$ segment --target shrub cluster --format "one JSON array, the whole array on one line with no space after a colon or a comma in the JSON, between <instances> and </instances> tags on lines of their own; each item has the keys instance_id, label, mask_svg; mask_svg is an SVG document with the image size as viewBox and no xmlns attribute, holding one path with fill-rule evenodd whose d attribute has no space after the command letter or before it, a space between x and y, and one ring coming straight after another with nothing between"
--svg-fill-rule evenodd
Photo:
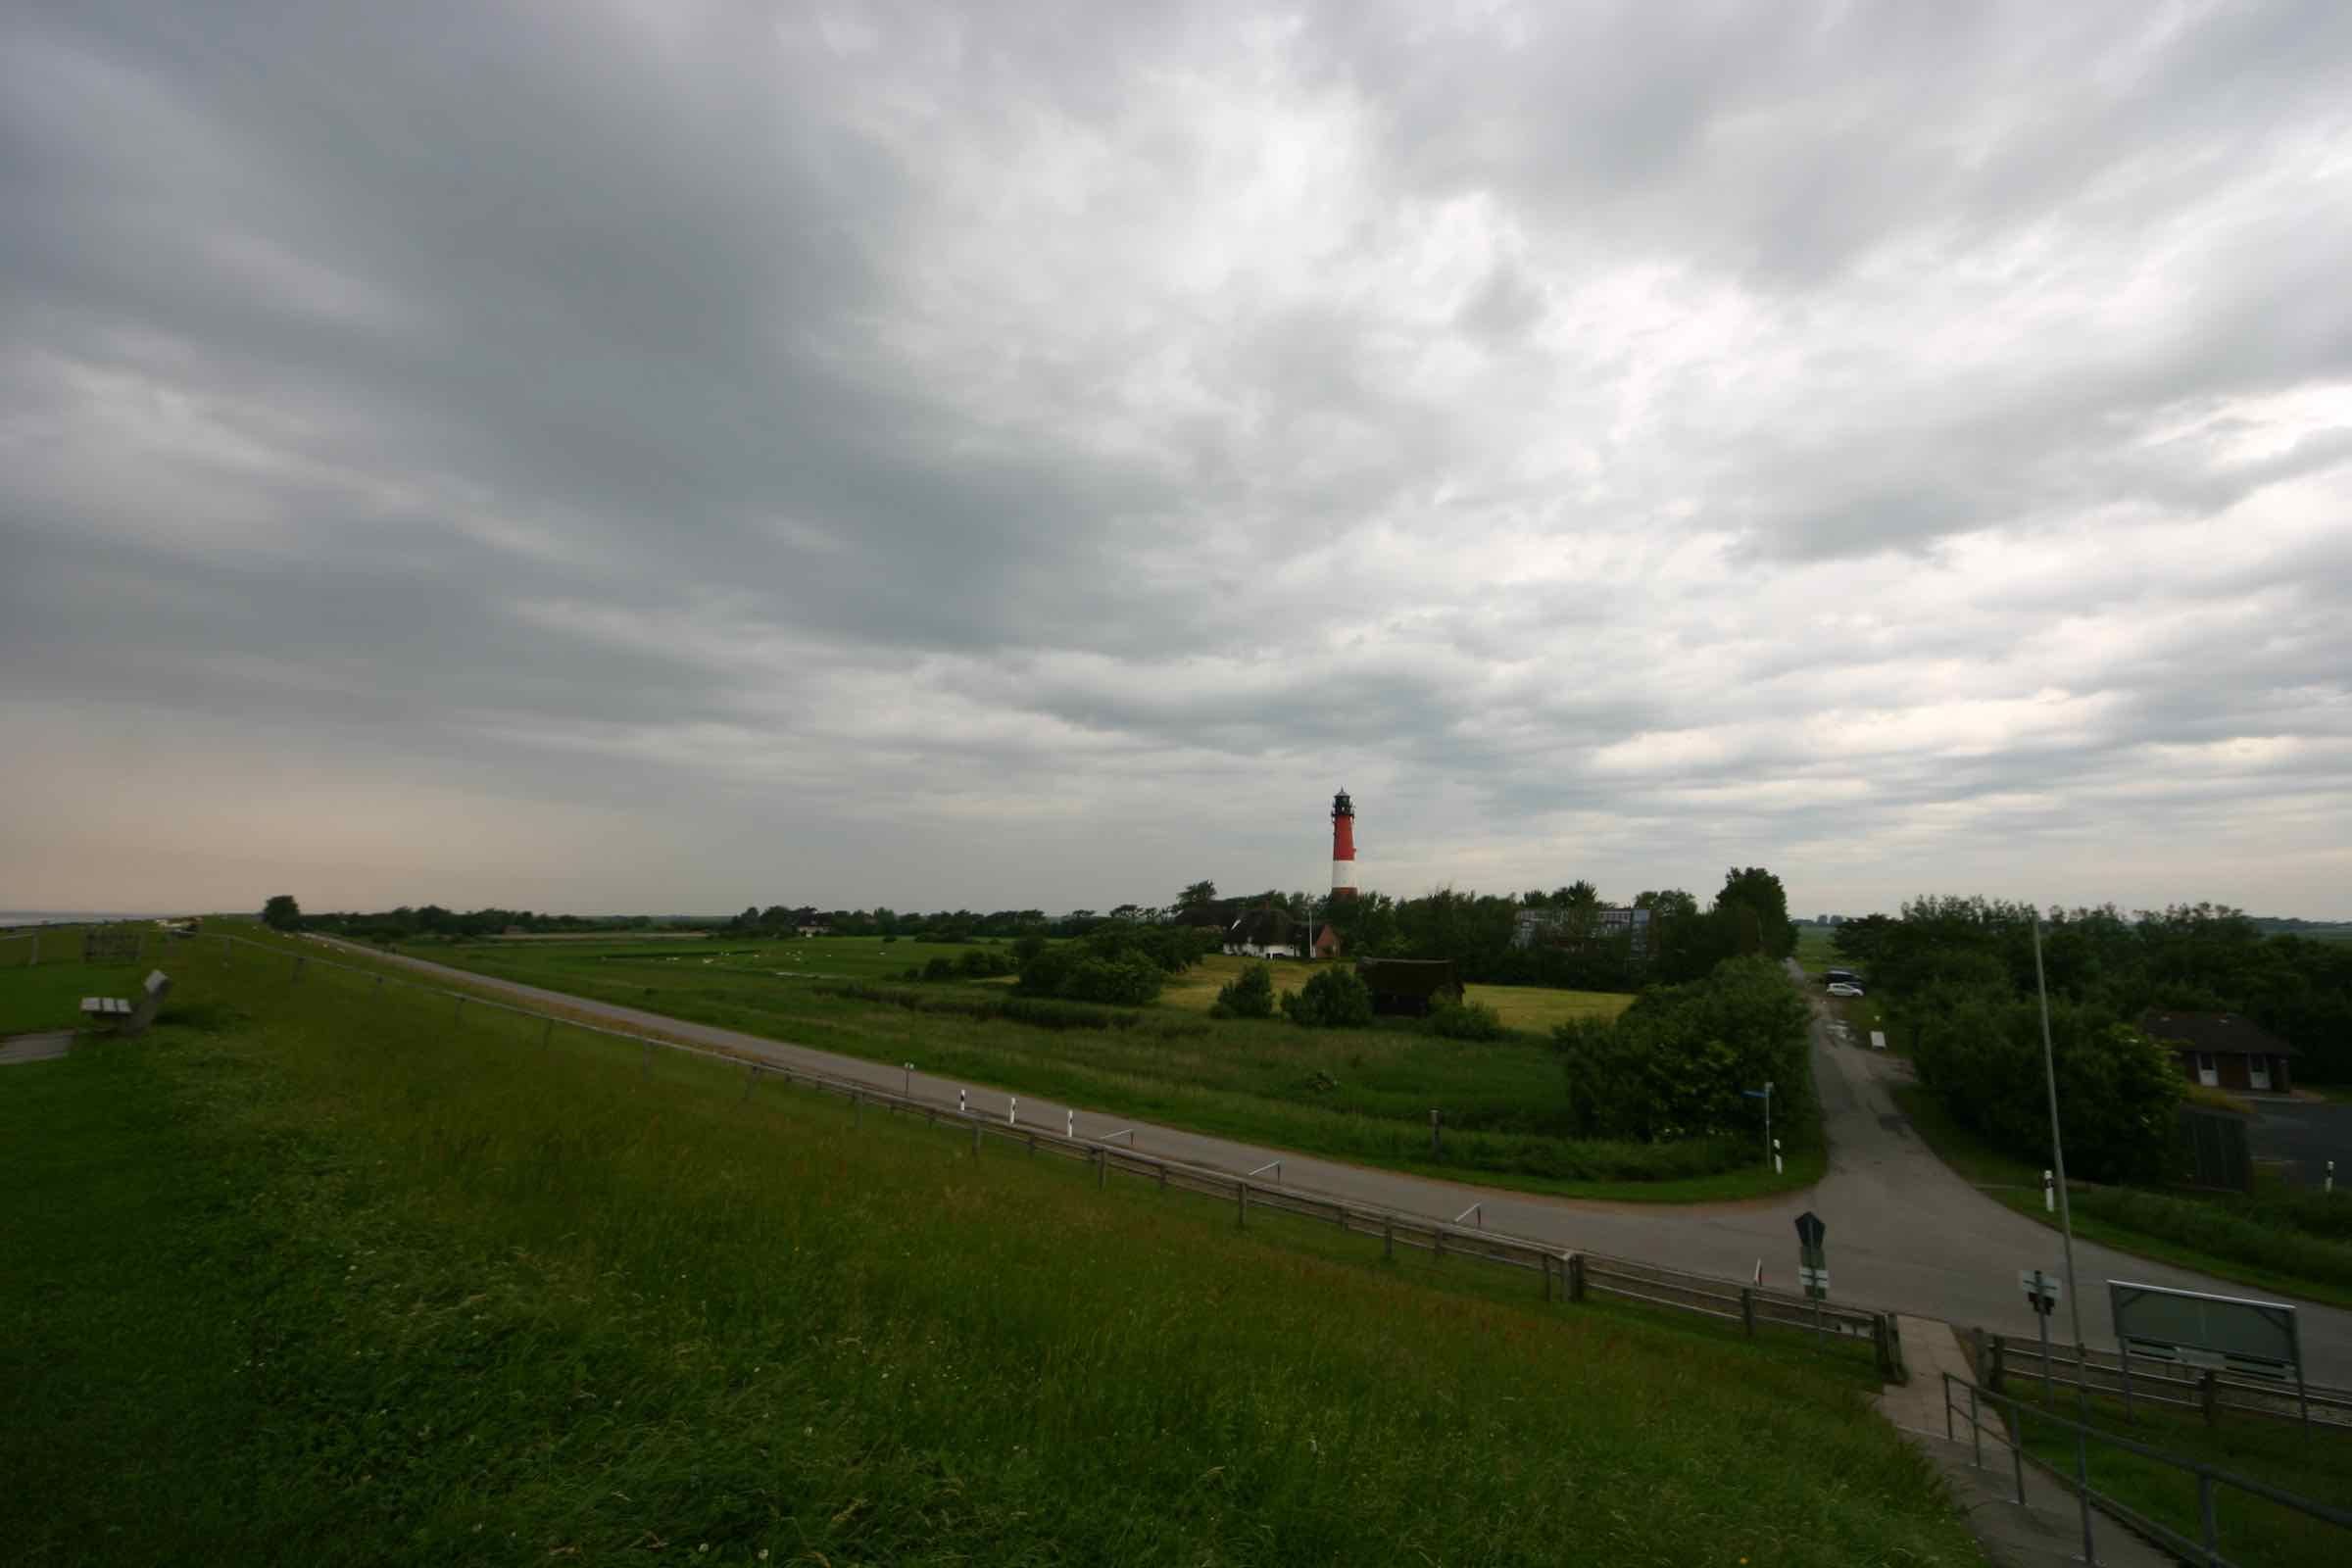
<instances>
[{"instance_id":1,"label":"shrub cluster","mask_svg":"<svg viewBox=\"0 0 2352 1568\"><path fill-rule=\"evenodd\" d=\"M1427 1019L1427 1029L1441 1037L1463 1041L1488 1042L1505 1039L1509 1033L1497 1011L1490 1005L1467 1001L1458 1003L1442 1000L1434 1005Z\"/></svg>"},{"instance_id":2,"label":"shrub cluster","mask_svg":"<svg viewBox=\"0 0 2352 1568\"><path fill-rule=\"evenodd\" d=\"M1211 1017L1269 1018L1275 1010L1276 1001L1271 969L1268 964L1258 963L1249 967L1235 980L1220 988L1210 1011Z\"/></svg>"},{"instance_id":3,"label":"shrub cluster","mask_svg":"<svg viewBox=\"0 0 2352 1568\"><path fill-rule=\"evenodd\" d=\"M1016 948L1022 995L1124 1005L1146 1005L1155 1001L1167 978L1193 965L1216 940L1216 933L1189 927L1127 925L1102 929L1085 938L1053 946L1024 939Z\"/></svg>"},{"instance_id":4,"label":"shrub cluster","mask_svg":"<svg viewBox=\"0 0 2352 1568\"><path fill-rule=\"evenodd\" d=\"M1371 992L1352 967L1332 966L1317 970L1298 992L1284 991L1279 1002L1283 1012L1293 1022L1305 1027L1339 1028L1370 1026L1374 1017Z\"/></svg>"},{"instance_id":5,"label":"shrub cluster","mask_svg":"<svg viewBox=\"0 0 2352 1568\"><path fill-rule=\"evenodd\" d=\"M2352 1287L2352 1241L2326 1239L2286 1223L2270 1223L2286 1215L2256 1204L2228 1203L2111 1187L2075 1190L2071 1199L2076 1211L2259 1269ZM2352 1207L2337 1197L2333 1208ZM2067 1128L2071 1154L2074 1127Z\"/></svg>"},{"instance_id":6,"label":"shrub cluster","mask_svg":"<svg viewBox=\"0 0 2352 1568\"><path fill-rule=\"evenodd\" d=\"M2161 1181L2171 1173L2177 1109L2185 1086L2172 1054L2103 1005L2053 999L2050 1010L2051 1045L2070 1170L2096 1182ZM2034 1002L1986 988L1954 988L1932 997L1932 1004L1915 1007L1913 1056L1920 1083L1952 1117L2000 1150L2037 1165L2049 1165L2049 1117L2038 1010Z\"/></svg>"},{"instance_id":7,"label":"shrub cluster","mask_svg":"<svg viewBox=\"0 0 2352 1568\"><path fill-rule=\"evenodd\" d=\"M1761 1121L1761 1104L1741 1093L1774 1082L1776 1102L1790 1127L1804 1126L1803 1104L1809 1086L1806 1005L1776 962L1760 956L1726 958L1701 981L1650 990L1615 1021L1582 1019L1559 1025L1553 1037L1568 1078L1571 1122L1580 1136L1647 1142L1699 1135L1745 1134Z\"/></svg>"},{"instance_id":8,"label":"shrub cluster","mask_svg":"<svg viewBox=\"0 0 2352 1568\"><path fill-rule=\"evenodd\" d=\"M919 968L910 966L901 975L905 980L934 982L966 979L986 979L1015 973L1015 963L1003 954L975 947L953 958L936 955Z\"/></svg>"}]
</instances>

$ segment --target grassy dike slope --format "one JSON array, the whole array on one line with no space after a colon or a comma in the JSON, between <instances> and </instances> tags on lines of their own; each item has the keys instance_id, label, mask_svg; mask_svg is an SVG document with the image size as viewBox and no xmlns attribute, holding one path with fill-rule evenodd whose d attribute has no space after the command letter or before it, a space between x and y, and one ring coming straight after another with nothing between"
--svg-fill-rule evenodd
<instances>
[{"instance_id":1,"label":"grassy dike slope","mask_svg":"<svg viewBox=\"0 0 2352 1568\"><path fill-rule=\"evenodd\" d=\"M188 974L156 1032L0 1073L0 1531L15 1562L524 1562L665 1559L828 1563L1959 1563L1977 1554L1919 1461L1864 1408L1865 1368L1800 1348L1735 1345L1705 1325L1542 1304L1532 1282L1383 1262L1366 1240L1272 1223L1236 1235L1230 1209L997 1148L767 1083L746 1100L741 1073L666 1055L644 1077L634 1049L497 1019L318 974L292 985L274 962Z\"/></svg>"}]
</instances>

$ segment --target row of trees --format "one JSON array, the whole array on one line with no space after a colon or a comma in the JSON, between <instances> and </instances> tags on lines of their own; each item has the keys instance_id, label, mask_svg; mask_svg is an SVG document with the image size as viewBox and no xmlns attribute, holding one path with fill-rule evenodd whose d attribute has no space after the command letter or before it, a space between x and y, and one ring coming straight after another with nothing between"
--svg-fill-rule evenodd
<instances>
[{"instance_id":1,"label":"row of trees","mask_svg":"<svg viewBox=\"0 0 2352 1568\"><path fill-rule=\"evenodd\" d=\"M431 905L371 912L344 911L305 914L292 895L278 895L268 899L261 915L265 924L281 931L308 929L363 941L393 942L426 937L474 938L514 930L537 933L655 930L671 923L651 915L617 916L582 916L490 907L462 912Z\"/></svg>"},{"instance_id":2,"label":"row of trees","mask_svg":"<svg viewBox=\"0 0 2352 1568\"><path fill-rule=\"evenodd\" d=\"M2203 903L2126 914L2112 905L2056 911L2044 916L2043 962L2051 995L2128 1021L2150 1008L2240 1012L2295 1047L2295 1075L2314 1082L2352 1082L2352 944L2270 934L2236 908ZM2034 983L2032 906L1979 898L1929 896L1904 904L1898 916L1876 914L1838 926L1836 950L1868 976L1897 1027L1918 1031L1932 1015L1966 995L2031 996Z\"/></svg>"},{"instance_id":3,"label":"row of trees","mask_svg":"<svg viewBox=\"0 0 2352 1568\"><path fill-rule=\"evenodd\" d=\"M2240 910L2206 903L2126 914L2112 906L2059 911L2044 918L2042 964L2050 996L2051 1044L2071 1172L2103 1182L2149 1182L2172 1176L2177 1152L2176 1111L2186 1089L2172 1050L2139 1031L2138 1021L2148 1009L2238 1012L2293 1045L2299 1078L2342 1082L2352 1075L2352 947L2265 933ZM2051 1161L2034 966L2034 906L1979 897L1930 896L1907 902L1896 916L1877 914L1838 926L1836 951L1866 976L1891 1030L1907 1042L1922 1083L1953 1116L1998 1147L2041 1166Z\"/></svg>"}]
</instances>

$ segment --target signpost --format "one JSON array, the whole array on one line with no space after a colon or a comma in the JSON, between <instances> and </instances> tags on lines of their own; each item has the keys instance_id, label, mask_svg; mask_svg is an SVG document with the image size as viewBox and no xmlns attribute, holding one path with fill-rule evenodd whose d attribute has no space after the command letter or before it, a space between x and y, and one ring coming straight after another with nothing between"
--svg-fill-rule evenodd
<instances>
[{"instance_id":1,"label":"signpost","mask_svg":"<svg viewBox=\"0 0 2352 1568\"><path fill-rule=\"evenodd\" d=\"M1776 1152L1778 1147L1771 1135L1771 1099L1775 1087L1773 1081L1768 1080L1762 1090L1741 1090L1742 1097L1761 1099L1764 1105L1764 1130L1765 1148L1768 1157L1772 1159L1777 1175L1781 1170L1781 1161Z\"/></svg>"},{"instance_id":2,"label":"signpost","mask_svg":"<svg viewBox=\"0 0 2352 1568\"><path fill-rule=\"evenodd\" d=\"M1817 1335L1821 1327L1820 1301L1826 1298L1830 1283L1824 1248L1826 1224L1810 1209L1796 1217L1794 1223L1800 1245L1799 1278L1806 1296L1815 1301L1815 1324Z\"/></svg>"},{"instance_id":3,"label":"signpost","mask_svg":"<svg viewBox=\"0 0 2352 1568\"><path fill-rule=\"evenodd\" d=\"M2019 1283L2036 1313L2039 1329L2043 1391L2045 1406L2051 1398L2051 1361L2049 1328L2049 1316L2064 1293L2058 1278L2046 1275L2037 1267L2019 1271ZM2079 1364L2078 1377L2084 1375L2084 1369Z\"/></svg>"},{"instance_id":4,"label":"signpost","mask_svg":"<svg viewBox=\"0 0 2352 1568\"><path fill-rule=\"evenodd\" d=\"M2121 1356L2121 1375L2128 1415L2132 1408L2131 1362L2133 1352L2150 1358L2282 1378L2290 1371L2295 1379L2299 1411L2308 1431L2308 1402L2295 1306L2111 1280L2108 1285Z\"/></svg>"}]
</instances>

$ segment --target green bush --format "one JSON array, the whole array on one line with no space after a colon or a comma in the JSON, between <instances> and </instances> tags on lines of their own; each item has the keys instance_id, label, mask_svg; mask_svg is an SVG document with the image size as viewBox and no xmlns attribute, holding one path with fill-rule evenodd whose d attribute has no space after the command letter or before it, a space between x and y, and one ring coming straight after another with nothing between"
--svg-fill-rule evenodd
<instances>
[{"instance_id":1,"label":"green bush","mask_svg":"<svg viewBox=\"0 0 2352 1568\"><path fill-rule=\"evenodd\" d=\"M922 978L927 981L942 981L954 979L957 971L956 962L943 956L935 956L927 961L922 970Z\"/></svg>"},{"instance_id":2,"label":"green bush","mask_svg":"<svg viewBox=\"0 0 2352 1568\"><path fill-rule=\"evenodd\" d=\"M1430 1031L1442 1037L1460 1041L1489 1042L1504 1039L1509 1033L1494 1007L1478 1003L1440 1001L1431 1010L1426 1023Z\"/></svg>"},{"instance_id":3,"label":"green bush","mask_svg":"<svg viewBox=\"0 0 2352 1568\"><path fill-rule=\"evenodd\" d=\"M1128 1005L1144 1005L1155 1002L1168 974L1180 972L1198 957L1198 940L1177 928L1122 927L1059 945L1039 945L1019 966L1019 989L1024 995Z\"/></svg>"},{"instance_id":4,"label":"green bush","mask_svg":"<svg viewBox=\"0 0 2352 1568\"><path fill-rule=\"evenodd\" d=\"M1580 1136L1646 1142L1760 1130L1761 1103L1742 1095L1771 1081L1788 1126L1803 1126L1808 1082L1807 1008L1777 962L1753 956L1724 959L1701 981L1648 991L1615 1021L1578 1020L1558 1026L1553 1037L1568 1078L1571 1122Z\"/></svg>"},{"instance_id":5,"label":"green bush","mask_svg":"<svg viewBox=\"0 0 2352 1568\"><path fill-rule=\"evenodd\" d=\"M1310 977L1298 992L1283 992L1280 1004L1284 1014L1299 1026L1330 1028L1364 1027L1371 1025L1374 1015L1370 991L1351 967L1333 967L1322 968Z\"/></svg>"},{"instance_id":6,"label":"green bush","mask_svg":"<svg viewBox=\"0 0 2352 1568\"><path fill-rule=\"evenodd\" d=\"M1248 968L1235 980L1220 988L1210 1013L1218 1017L1266 1018L1272 1016L1276 1003L1271 968L1260 962Z\"/></svg>"},{"instance_id":7,"label":"green bush","mask_svg":"<svg viewBox=\"0 0 2352 1568\"><path fill-rule=\"evenodd\" d=\"M2176 1143L2176 1114L2185 1087L2173 1055L2103 1006L2053 998L2050 1008L2051 1047L2070 1169L2087 1180L2112 1183L2158 1182L2165 1179ZM2049 1165L2049 1116L2036 1003L1987 988L1932 989L1909 1013L1915 1029L1913 1056L1920 1083L1958 1121L2000 1150L2036 1166Z\"/></svg>"},{"instance_id":8,"label":"green bush","mask_svg":"<svg viewBox=\"0 0 2352 1568\"><path fill-rule=\"evenodd\" d=\"M2259 1269L2352 1287L2352 1243L2327 1239L2268 1221L2258 1205L2239 1201L2216 1201L2116 1188L2075 1189L2070 1197L2075 1211ZM2067 1129L2071 1154L2074 1137L2072 1124Z\"/></svg>"}]
</instances>

